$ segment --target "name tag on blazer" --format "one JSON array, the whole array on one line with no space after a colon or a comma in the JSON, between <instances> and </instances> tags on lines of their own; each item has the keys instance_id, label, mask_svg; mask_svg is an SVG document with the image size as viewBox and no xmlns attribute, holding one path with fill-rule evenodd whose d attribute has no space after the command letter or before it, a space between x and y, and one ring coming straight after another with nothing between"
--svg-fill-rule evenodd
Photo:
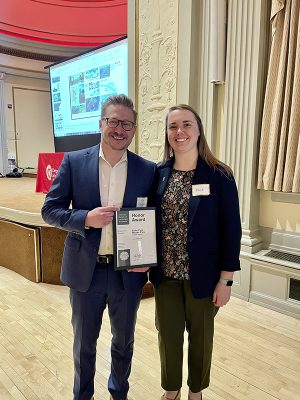
<instances>
[{"instance_id":1,"label":"name tag on blazer","mask_svg":"<svg viewBox=\"0 0 300 400\"><path fill-rule=\"evenodd\" d=\"M210 195L210 185L208 184L195 184L197 185L192 185L192 196L206 196Z\"/></svg>"},{"instance_id":2,"label":"name tag on blazer","mask_svg":"<svg viewBox=\"0 0 300 400\"><path fill-rule=\"evenodd\" d=\"M148 199L148 197L137 197L136 207L147 207Z\"/></svg>"}]
</instances>

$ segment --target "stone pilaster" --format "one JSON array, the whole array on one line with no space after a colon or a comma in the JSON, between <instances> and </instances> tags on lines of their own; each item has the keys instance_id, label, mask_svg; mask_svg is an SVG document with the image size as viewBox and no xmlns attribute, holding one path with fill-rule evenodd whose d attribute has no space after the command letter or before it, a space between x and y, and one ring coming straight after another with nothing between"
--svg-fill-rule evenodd
<instances>
[{"instance_id":1,"label":"stone pilaster","mask_svg":"<svg viewBox=\"0 0 300 400\"><path fill-rule=\"evenodd\" d=\"M8 171L8 157L7 136L6 132L5 113L5 94L4 89L5 91L4 82L5 74L1 72L0 73L0 173L4 175L9 172Z\"/></svg>"},{"instance_id":2,"label":"stone pilaster","mask_svg":"<svg viewBox=\"0 0 300 400\"><path fill-rule=\"evenodd\" d=\"M202 120L207 140L210 146L214 148L214 123L215 119L214 112L214 86L210 81L210 56L209 52L210 42L210 0L179 0L178 50L177 94L177 103L183 103L191 105L199 114Z\"/></svg>"}]
</instances>

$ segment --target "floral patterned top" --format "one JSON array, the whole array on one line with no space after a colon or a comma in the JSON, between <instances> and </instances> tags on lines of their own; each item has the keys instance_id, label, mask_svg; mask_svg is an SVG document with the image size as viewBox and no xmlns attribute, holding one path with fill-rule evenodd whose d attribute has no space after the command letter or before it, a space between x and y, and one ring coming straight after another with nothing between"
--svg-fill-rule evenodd
<instances>
[{"instance_id":1,"label":"floral patterned top","mask_svg":"<svg viewBox=\"0 0 300 400\"><path fill-rule=\"evenodd\" d=\"M166 189L163 196L162 203L162 226L163 230L162 247L162 252L163 260L162 264L165 276L182 280L189 279L189 263L187 249L187 230L188 208L189 199L191 191L192 181L194 174L194 170L190 171L179 171L173 169L169 178Z\"/></svg>"}]
</instances>

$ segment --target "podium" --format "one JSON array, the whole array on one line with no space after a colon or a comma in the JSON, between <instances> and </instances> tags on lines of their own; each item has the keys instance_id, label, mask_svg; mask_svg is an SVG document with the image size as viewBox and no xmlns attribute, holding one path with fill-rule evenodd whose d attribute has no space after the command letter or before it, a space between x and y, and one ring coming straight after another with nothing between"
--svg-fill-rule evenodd
<instances>
[{"instance_id":1,"label":"podium","mask_svg":"<svg viewBox=\"0 0 300 400\"><path fill-rule=\"evenodd\" d=\"M39 153L38 162L37 172L36 185L36 192L48 193L51 185L56 175L64 156L64 152L58 152L56 153Z\"/></svg>"}]
</instances>

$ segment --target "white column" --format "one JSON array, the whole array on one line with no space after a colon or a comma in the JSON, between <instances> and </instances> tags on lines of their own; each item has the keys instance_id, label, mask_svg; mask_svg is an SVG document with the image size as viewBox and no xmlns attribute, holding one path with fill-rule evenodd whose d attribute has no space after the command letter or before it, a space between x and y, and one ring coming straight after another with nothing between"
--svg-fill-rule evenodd
<instances>
[{"instance_id":1,"label":"white column","mask_svg":"<svg viewBox=\"0 0 300 400\"><path fill-rule=\"evenodd\" d=\"M4 90L4 80L5 74L2 72L0 72L0 172L3 176L4 175L9 172L8 171L8 155L7 136L6 132L5 113L5 103L4 99L5 95Z\"/></svg>"},{"instance_id":2,"label":"white column","mask_svg":"<svg viewBox=\"0 0 300 400\"><path fill-rule=\"evenodd\" d=\"M221 139L221 159L233 168L239 191L241 215L243 232L242 243L242 251L253 254L261 248L262 240L259 234L259 192L256 188L258 141L260 129L266 65L268 21L270 2L263 0L229 0L228 8L227 54L224 111L224 124Z\"/></svg>"}]
</instances>

